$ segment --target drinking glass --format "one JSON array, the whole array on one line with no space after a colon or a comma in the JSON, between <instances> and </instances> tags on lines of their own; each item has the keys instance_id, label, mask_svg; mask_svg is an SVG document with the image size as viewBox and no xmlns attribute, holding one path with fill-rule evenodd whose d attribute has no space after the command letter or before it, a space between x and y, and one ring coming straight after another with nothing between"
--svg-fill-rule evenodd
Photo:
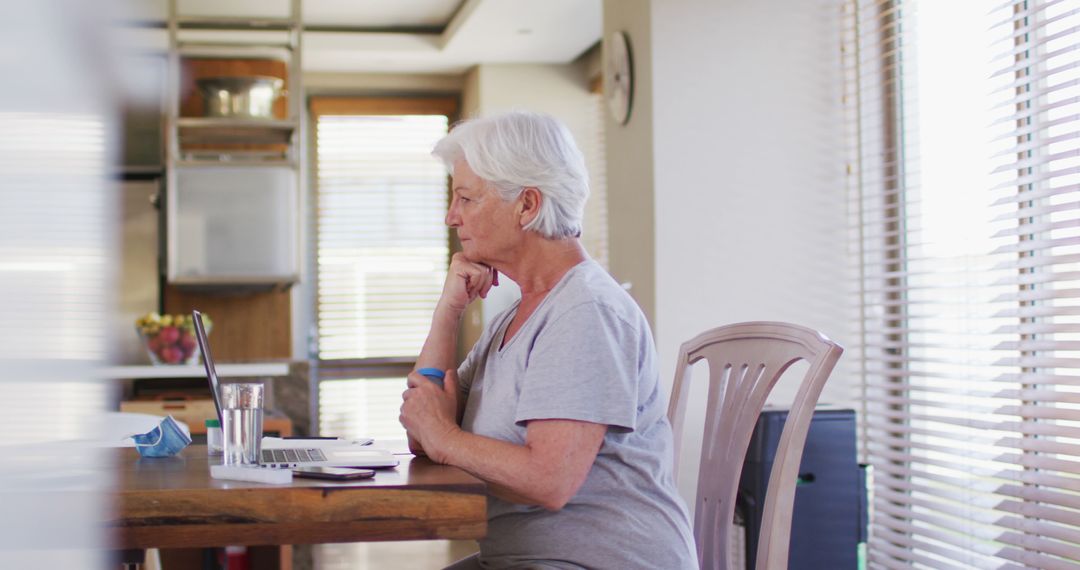
<instances>
[{"instance_id":1,"label":"drinking glass","mask_svg":"<svg viewBox=\"0 0 1080 570\"><path fill-rule=\"evenodd\" d=\"M260 461L263 415L264 385L256 383L229 383L221 385L221 397L223 421L222 427L224 439L224 464L229 465L257 465Z\"/></svg>"}]
</instances>

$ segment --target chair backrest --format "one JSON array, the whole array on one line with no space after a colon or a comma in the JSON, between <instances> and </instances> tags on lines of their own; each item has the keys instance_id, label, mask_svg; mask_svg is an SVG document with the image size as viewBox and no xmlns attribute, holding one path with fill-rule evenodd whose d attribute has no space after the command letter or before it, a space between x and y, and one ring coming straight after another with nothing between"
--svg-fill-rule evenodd
<instances>
[{"instance_id":1,"label":"chair backrest","mask_svg":"<svg viewBox=\"0 0 1080 570\"><path fill-rule=\"evenodd\" d=\"M703 359L709 363L709 384L703 443L696 499L694 532L701 569L729 570L730 566L728 545L732 534L734 508L743 464L756 422L776 381L795 361L806 360L809 365L785 422L768 483L756 557L757 570L787 569L793 505L799 466L811 418L823 387L843 351L842 347L814 330L781 322L747 322L720 327L704 332L681 346L668 413L673 428L677 467L684 425L691 365Z\"/></svg>"}]
</instances>

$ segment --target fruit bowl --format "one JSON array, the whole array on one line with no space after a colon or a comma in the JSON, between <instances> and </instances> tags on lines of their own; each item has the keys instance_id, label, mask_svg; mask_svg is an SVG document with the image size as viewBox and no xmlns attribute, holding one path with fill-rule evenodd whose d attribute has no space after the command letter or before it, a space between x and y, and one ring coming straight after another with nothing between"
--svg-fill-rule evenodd
<instances>
[{"instance_id":1,"label":"fruit bowl","mask_svg":"<svg viewBox=\"0 0 1080 570\"><path fill-rule=\"evenodd\" d=\"M156 365L177 365L196 364L200 362L200 351L195 336L194 324L191 315L160 315L156 313L150 313L136 320L136 330L143 342L152 363ZM205 329L208 336L212 327L210 319L204 314L203 319Z\"/></svg>"}]
</instances>

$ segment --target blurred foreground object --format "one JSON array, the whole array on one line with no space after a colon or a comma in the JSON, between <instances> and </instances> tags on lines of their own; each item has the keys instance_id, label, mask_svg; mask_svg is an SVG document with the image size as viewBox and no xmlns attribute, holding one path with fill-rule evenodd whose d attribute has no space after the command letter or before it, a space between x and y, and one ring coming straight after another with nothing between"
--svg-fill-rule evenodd
<instances>
[{"instance_id":1,"label":"blurred foreground object","mask_svg":"<svg viewBox=\"0 0 1080 570\"><path fill-rule=\"evenodd\" d=\"M106 35L114 3L71 0L41 0L33 2L4 2L0 24L0 72L9 88L0 90L0 212L0 311L5 316L0 332L0 448L4 453L0 472L0 568L103 568L108 558L102 524L110 507L105 502L113 483L94 469L103 459L99 436L110 387L97 377L109 347L105 324L113 306L113 288L118 230L116 184L108 178L114 145L114 74Z\"/></svg>"}]
</instances>

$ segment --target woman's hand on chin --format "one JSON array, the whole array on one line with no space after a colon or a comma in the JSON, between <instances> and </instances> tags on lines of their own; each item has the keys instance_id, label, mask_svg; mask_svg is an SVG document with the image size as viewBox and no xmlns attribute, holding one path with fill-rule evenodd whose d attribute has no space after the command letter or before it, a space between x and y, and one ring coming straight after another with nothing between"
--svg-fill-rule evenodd
<instances>
[{"instance_id":1,"label":"woman's hand on chin","mask_svg":"<svg viewBox=\"0 0 1080 570\"><path fill-rule=\"evenodd\" d=\"M453 255L448 271L442 295L442 301L451 309L462 313L468 305L478 298L486 298L487 294L491 287L498 284L497 271L489 266L469 260L463 253L459 252Z\"/></svg>"}]
</instances>

